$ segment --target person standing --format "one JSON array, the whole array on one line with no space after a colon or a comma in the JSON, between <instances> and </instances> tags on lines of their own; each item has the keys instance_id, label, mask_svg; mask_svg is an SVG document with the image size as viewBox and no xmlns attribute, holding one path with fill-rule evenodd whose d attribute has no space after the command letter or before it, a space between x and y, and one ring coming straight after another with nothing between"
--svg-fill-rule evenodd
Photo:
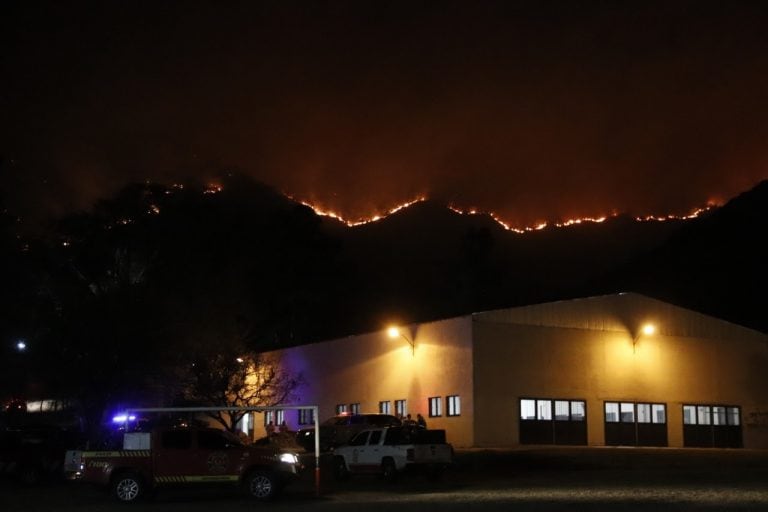
<instances>
[{"instance_id":1,"label":"person standing","mask_svg":"<svg viewBox=\"0 0 768 512\"><path fill-rule=\"evenodd\" d=\"M419 412L417 415L417 419L416 423L419 428L425 429L427 428L427 424L425 419Z\"/></svg>"}]
</instances>

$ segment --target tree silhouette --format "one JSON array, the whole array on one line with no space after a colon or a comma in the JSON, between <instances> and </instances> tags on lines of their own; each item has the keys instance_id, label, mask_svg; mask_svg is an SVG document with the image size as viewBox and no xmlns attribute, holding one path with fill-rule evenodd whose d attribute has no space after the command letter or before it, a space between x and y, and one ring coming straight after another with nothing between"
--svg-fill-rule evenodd
<instances>
[{"instance_id":1,"label":"tree silhouette","mask_svg":"<svg viewBox=\"0 0 768 512\"><path fill-rule=\"evenodd\" d=\"M295 391L305 383L301 375L292 375L284 370L273 360L262 354L254 352L240 352L232 346L217 350L208 350L198 356L185 370L186 377L183 395L185 400L200 406L223 407L244 407L273 406L289 403L294 397ZM246 412L222 410L206 413L229 431L234 432Z\"/></svg>"}]
</instances>

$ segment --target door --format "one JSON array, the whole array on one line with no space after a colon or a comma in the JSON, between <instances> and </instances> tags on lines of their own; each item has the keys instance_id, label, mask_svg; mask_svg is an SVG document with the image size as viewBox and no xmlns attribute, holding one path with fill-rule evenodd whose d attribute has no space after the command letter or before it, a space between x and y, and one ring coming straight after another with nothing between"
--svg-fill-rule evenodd
<instances>
[{"instance_id":1,"label":"door","mask_svg":"<svg viewBox=\"0 0 768 512\"><path fill-rule=\"evenodd\" d=\"M188 482L237 482L239 478L239 468L244 461L245 451L242 447L240 441L228 432L215 429L206 429L197 431L197 449L189 467L185 469L185 476Z\"/></svg>"},{"instance_id":2,"label":"door","mask_svg":"<svg viewBox=\"0 0 768 512\"><path fill-rule=\"evenodd\" d=\"M180 429L158 432L152 446L152 452L154 459L154 473L155 481L161 484L182 481L183 470L193 464L195 457L193 447L192 431Z\"/></svg>"},{"instance_id":3,"label":"door","mask_svg":"<svg viewBox=\"0 0 768 512\"><path fill-rule=\"evenodd\" d=\"M371 431L366 444L359 447L358 462L360 470L371 471L378 471L381 465L381 461L382 457L380 444L382 433L379 429L375 431Z\"/></svg>"},{"instance_id":4,"label":"door","mask_svg":"<svg viewBox=\"0 0 768 512\"><path fill-rule=\"evenodd\" d=\"M371 471L370 462L369 458L370 454L369 448L367 445L371 431L364 431L355 435L349 442L349 446L351 449L350 459L348 462L350 470L354 472L362 472Z\"/></svg>"}]
</instances>

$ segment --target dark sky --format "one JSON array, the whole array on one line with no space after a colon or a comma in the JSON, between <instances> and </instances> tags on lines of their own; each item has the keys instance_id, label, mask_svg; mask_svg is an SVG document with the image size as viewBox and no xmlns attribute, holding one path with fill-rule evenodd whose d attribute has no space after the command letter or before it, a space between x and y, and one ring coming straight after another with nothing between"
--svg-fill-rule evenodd
<instances>
[{"instance_id":1,"label":"dark sky","mask_svg":"<svg viewBox=\"0 0 768 512\"><path fill-rule=\"evenodd\" d=\"M351 218L371 215L419 195L495 212L512 225L617 212L640 214L684 213L711 200L726 200L768 176L768 1L642 1L349 1L120 1L98 2L7 0L0 4L0 90L2 179L8 204L25 214L81 208L127 182L147 179L165 182L234 168L298 197L332 208Z\"/></svg>"}]
</instances>

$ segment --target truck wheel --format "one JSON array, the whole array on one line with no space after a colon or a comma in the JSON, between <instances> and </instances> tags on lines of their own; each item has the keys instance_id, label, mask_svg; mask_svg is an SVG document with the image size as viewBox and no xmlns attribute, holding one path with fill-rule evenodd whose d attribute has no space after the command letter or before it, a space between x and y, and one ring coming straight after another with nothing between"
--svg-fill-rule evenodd
<instances>
[{"instance_id":1,"label":"truck wheel","mask_svg":"<svg viewBox=\"0 0 768 512\"><path fill-rule=\"evenodd\" d=\"M345 462L344 458L340 456L336 456L333 460L333 470L334 476L337 481L344 481L349 479L350 474Z\"/></svg>"},{"instance_id":2,"label":"truck wheel","mask_svg":"<svg viewBox=\"0 0 768 512\"><path fill-rule=\"evenodd\" d=\"M278 482L272 474L265 472L255 472L248 475L246 482L246 490L251 497L260 500L268 500L275 496L278 491Z\"/></svg>"},{"instance_id":3,"label":"truck wheel","mask_svg":"<svg viewBox=\"0 0 768 512\"><path fill-rule=\"evenodd\" d=\"M397 472L396 467L394 462L391 458L387 458L382 461L382 465L381 469L384 480L388 482L394 482L397 478Z\"/></svg>"},{"instance_id":4,"label":"truck wheel","mask_svg":"<svg viewBox=\"0 0 768 512\"><path fill-rule=\"evenodd\" d=\"M144 491L144 485L140 476L132 472L127 472L117 475L112 482L112 488L113 494L118 501L123 502L134 502L143 497Z\"/></svg>"}]
</instances>

